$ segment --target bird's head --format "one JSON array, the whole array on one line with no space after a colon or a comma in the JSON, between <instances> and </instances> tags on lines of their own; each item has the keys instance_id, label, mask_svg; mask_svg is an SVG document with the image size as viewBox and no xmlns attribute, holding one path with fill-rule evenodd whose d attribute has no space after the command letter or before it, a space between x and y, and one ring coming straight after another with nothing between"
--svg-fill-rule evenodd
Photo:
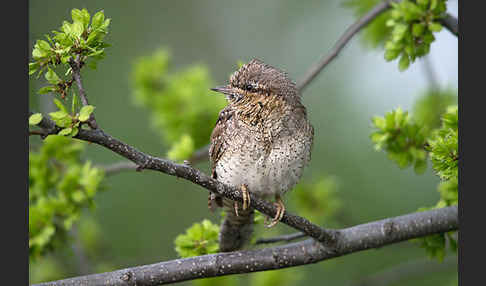
<instances>
[{"instance_id":1,"label":"bird's head","mask_svg":"<svg viewBox=\"0 0 486 286\"><path fill-rule=\"evenodd\" d=\"M285 98L297 98L299 93L298 92L295 84L288 76L285 72L266 64L257 59L252 59L250 62L244 65L232 74L228 85L210 89L224 94L229 102L237 102L244 98L249 96L274 95L281 96Z\"/></svg>"}]
</instances>

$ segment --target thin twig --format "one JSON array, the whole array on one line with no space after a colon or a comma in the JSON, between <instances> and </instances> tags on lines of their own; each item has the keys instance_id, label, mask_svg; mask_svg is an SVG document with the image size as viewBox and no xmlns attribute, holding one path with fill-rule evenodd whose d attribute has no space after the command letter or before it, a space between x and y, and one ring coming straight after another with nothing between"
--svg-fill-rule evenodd
<instances>
[{"instance_id":1,"label":"thin twig","mask_svg":"<svg viewBox=\"0 0 486 286\"><path fill-rule=\"evenodd\" d=\"M422 65L424 69L424 71L430 86L432 89L436 90L440 87L437 77L437 75L433 67L431 62L430 55L426 55L422 60Z\"/></svg>"},{"instance_id":2,"label":"thin twig","mask_svg":"<svg viewBox=\"0 0 486 286\"><path fill-rule=\"evenodd\" d=\"M243 202L242 193L239 188L226 185L216 180L187 164L178 164L171 161L146 154L129 145L122 142L114 138L100 129L92 130L80 129L78 133L74 138L97 144L106 148L120 155L133 162L138 166L137 170L147 169L161 172L188 180L214 193L235 201ZM299 216L294 215L286 211L281 221L282 222L298 230L319 241L324 242L330 246L335 240L337 235L336 231L328 229L324 229ZM277 212L275 205L259 198L250 191L251 207L271 217L275 216ZM38 126L44 129L47 134L57 134L60 130L51 119L44 117Z\"/></svg>"},{"instance_id":3,"label":"thin twig","mask_svg":"<svg viewBox=\"0 0 486 286\"><path fill-rule=\"evenodd\" d=\"M84 285L102 285L123 286L127 285L150 286L168 284L195 279L278 269L314 263L368 249L376 248L403 241L433 234L457 230L458 226L458 210L456 206L414 213L364 224L340 230L336 247L330 248L311 239L275 247L252 250L213 254L169 261L85 276L38 284L31 286Z\"/></svg>"},{"instance_id":4,"label":"thin twig","mask_svg":"<svg viewBox=\"0 0 486 286\"><path fill-rule=\"evenodd\" d=\"M131 162L118 162L113 164L105 166L98 166L103 169L105 173L105 175L109 176L117 174L124 171L132 171L136 170L138 166L135 163Z\"/></svg>"},{"instance_id":5,"label":"thin twig","mask_svg":"<svg viewBox=\"0 0 486 286\"><path fill-rule=\"evenodd\" d=\"M78 88L79 96L81 100L83 106L89 105L89 103L85 91L82 84L81 73L81 66L82 66L81 62L80 55L77 55L76 59L70 59L69 63L71 67L73 75L73 77L76 82ZM99 128L93 113L91 113L90 117L88 120L88 125L93 129L97 129Z\"/></svg>"},{"instance_id":6,"label":"thin twig","mask_svg":"<svg viewBox=\"0 0 486 286\"><path fill-rule=\"evenodd\" d=\"M308 70L304 76L300 80L297 84L297 88L302 91L317 75L320 71L332 61L340 52L354 35L367 25L374 19L389 8L389 1L383 1L377 5L365 15L349 27L348 28L335 44L331 51Z\"/></svg>"},{"instance_id":7,"label":"thin twig","mask_svg":"<svg viewBox=\"0 0 486 286\"><path fill-rule=\"evenodd\" d=\"M287 242L291 241L308 236L304 233L300 232L297 233L289 234L288 235L284 235L268 238L261 238L257 240L256 240L255 244L266 244L280 242L284 241Z\"/></svg>"},{"instance_id":8,"label":"thin twig","mask_svg":"<svg viewBox=\"0 0 486 286\"><path fill-rule=\"evenodd\" d=\"M86 255L85 250L80 239L77 225L73 225L72 230L71 228L71 233L74 239L73 242L72 247L76 258L77 264L78 273L84 275L90 273L92 268L90 263L89 260Z\"/></svg>"}]
</instances>

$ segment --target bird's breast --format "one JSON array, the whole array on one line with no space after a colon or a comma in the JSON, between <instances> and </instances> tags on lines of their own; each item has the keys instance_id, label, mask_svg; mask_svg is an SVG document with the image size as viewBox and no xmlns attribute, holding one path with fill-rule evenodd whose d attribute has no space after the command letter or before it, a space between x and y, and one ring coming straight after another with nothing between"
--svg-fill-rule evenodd
<instances>
[{"instance_id":1,"label":"bird's breast","mask_svg":"<svg viewBox=\"0 0 486 286\"><path fill-rule=\"evenodd\" d=\"M269 110L262 109L259 113L256 108L250 116L245 116L244 111L235 117L234 127L231 134L227 139L228 149L215 166L219 181L238 187L246 183L250 191L263 197L276 194L282 194L294 187L301 177L305 166L309 163L312 141L312 134L308 128L312 128L305 117L288 116L284 114L274 114ZM251 124L254 120L258 120L258 124Z\"/></svg>"}]
</instances>

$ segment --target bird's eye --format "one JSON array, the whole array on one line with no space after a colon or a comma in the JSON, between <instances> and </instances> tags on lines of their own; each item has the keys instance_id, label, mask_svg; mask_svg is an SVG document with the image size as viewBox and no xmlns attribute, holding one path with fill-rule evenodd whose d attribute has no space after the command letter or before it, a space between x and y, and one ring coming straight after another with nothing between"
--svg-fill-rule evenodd
<instances>
[{"instance_id":1,"label":"bird's eye","mask_svg":"<svg viewBox=\"0 0 486 286\"><path fill-rule=\"evenodd\" d=\"M256 89L256 85L254 84L246 84L245 89L249 91L255 91Z\"/></svg>"}]
</instances>

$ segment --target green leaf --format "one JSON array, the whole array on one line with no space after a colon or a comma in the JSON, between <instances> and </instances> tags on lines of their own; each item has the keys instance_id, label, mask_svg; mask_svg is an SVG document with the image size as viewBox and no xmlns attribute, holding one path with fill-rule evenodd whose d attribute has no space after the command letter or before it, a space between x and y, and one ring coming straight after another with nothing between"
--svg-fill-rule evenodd
<instances>
[{"instance_id":1,"label":"green leaf","mask_svg":"<svg viewBox=\"0 0 486 286\"><path fill-rule=\"evenodd\" d=\"M86 44L91 44L97 37L100 33L99 30L94 30L92 31L91 31L86 41L88 43Z\"/></svg>"},{"instance_id":2,"label":"green leaf","mask_svg":"<svg viewBox=\"0 0 486 286\"><path fill-rule=\"evenodd\" d=\"M372 122L376 128L381 129L385 129L386 125L386 122L384 118L379 116L375 116L372 118Z\"/></svg>"},{"instance_id":3,"label":"green leaf","mask_svg":"<svg viewBox=\"0 0 486 286\"><path fill-rule=\"evenodd\" d=\"M70 127L66 128L65 128L61 130L58 134L58 135L65 136L71 134L72 130L72 128Z\"/></svg>"},{"instance_id":4,"label":"green leaf","mask_svg":"<svg viewBox=\"0 0 486 286\"><path fill-rule=\"evenodd\" d=\"M400 55L401 51L399 50L386 50L385 55L385 57L384 55L386 61L390 61L397 58Z\"/></svg>"},{"instance_id":5,"label":"green leaf","mask_svg":"<svg viewBox=\"0 0 486 286\"><path fill-rule=\"evenodd\" d=\"M72 130L71 136L73 137L77 135L79 131L79 128L78 127L74 127ZM79 126L79 123L78 124Z\"/></svg>"},{"instance_id":6,"label":"green leaf","mask_svg":"<svg viewBox=\"0 0 486 286\"><path fill-rule=\"evenodd\" d=\"M44 57L44 56L43 52L39 49L38 48L34 48L32 54L33 59L36 60L40 59L40 58Z\"/></svg>"},{"instance_id":7,"label":"green leaf","mask_svg":"<svg viewBox=\"0 0 486 286\"><path fill-rule=\"evenodd\" d=\"M433 10L437 7L439 0L431 0L430 9Z\"/></svg>"},{"instance_id":8,"label":"green leaf","mask_svg":"<svg viewBox=\"0 0 486 286\"><path fill-rule=\"evenodd\" d=\"M439 23L434 22L430 22L428 25L429 30L433 31L434 32L440 32L442 29L442 25Z\"/></svg>"},{"instance_id":9,"label":"green leaf","mask_svg":"<svg viewBox=\"0 0 486 286\"><path fill-rule=\"evenodd\" d=\"M56 85L54 84L58 84L61 81L59 77L57 75L52 69L48 67L48 70L45 75L46 80L50 83Z\"/></svg>"},{"instance_id":10,"label":"green leaf","mask_svg":"<svg viewBox=\"0 0 486 286\"><path fill-rule=\"evenodd\" d=\"M181 234L177 236L174 242L175 244L175 248L179 256L184 258L187 257L202 255L211 253L215 253L219 250L218 243L218 238L219 226L212 223L206 219L201 223L196 223L192 225L189 229L187 229L185 234Z\"/></svg>"},{"instance_id":11,"label":"green leaf","mask_svg":"<svg viewBox=\"0 0 486 286\"><path fill-rule=\"evenodd\" d=\"M111 19L106 19L103 23L101 27L103 29L108 29L106 28L110 25Z\"/></svg>"},{"instance_id":12,"label":"green leaf","mask_svg":"<svg viewBox=\"0 0 486 286\"><path fill-rule=\"evenodd\" d=\"M79 38L82 34L84 31L84 27L82 23L78 22L74 22L71 27L72 29L72 33L74 36Z\"/></svg>"},{"instance_id":13,"label":"green leaf","mask_svg":"<svg viewBox=\"0 0 486 286\"><path fill-rule=\"evenodd\" d=\"M68 113L66 107L64 105L59 99L55 98L53 100L54 103L58 108L60 110L67 114Z\"/></svg>"},{"instance_id":14,"label":"green leaf","mask_svg":"<svg viewBox=\"0 0 486 286\"><path fill-rule=\"evenodd\" d=\"M63 21L63 23L61 29L66 35L71 35L73 33L72 30L72 25L66 21Z\"/></svg>"},{"instance_id":15,"label":"green leaf","mask_svg":"<svg viewBox=\"0 0 486 286\"><path fill-rule=\"evenodd\" d=\"M49 115L56 124L57 125L60 127L69 127L72 123L72 119L70 115L64 111L60 110L58 111L49 113Z\"/></svg>"},{"instance_id":16,"label":"green leaf","mask_svg":"<svg viewBox=\"0 0 486 286\"><path fill-rule=\"evenodd\" d=\"M73 22L78 22L83 23L84 19L83 14L80 9L72 9L71 12L71 14Z\"/></svg>"},{"instance_id":17,"label":"green leaf","mask_svg":"<svg viewBox=\"0 0 486 286\"><path fill-rule=\"evenodd\" d=\"M104 21L104 13L103 11L99 11L93 16L92 20L92 24L91 24L93 29L95 30L99 28L100 28Z\"/></svg>"},{"instance_id":18,"label":"green leaf","mask_svg":"<svg viewBox=\"0 0 486 286\"><path fill-rule=\"evenodd\" d=\"M43 117L41 113L34 113L36 114L32 114L29 118L29 124L31 125L35 125L39 124L42 120Z\"/></svg>"},{"instance_id":19,"label":"green leaf","mask_svg":"<svg viewBox=\"0 0 486 286\"><path fill-rule=\"evenodd\" d=\"M32 62L34 63L29 63L29 76L35 73L39 67L41 65L37 62Z\"/></svg>"},{"instance_id":20,"label":"green leaf","mask_svg":"<svg viewBox=\"0 0 486 286\"><path fill-rule=\"evenodd\" d=\"M421 23L414 23L412 27L412 34L416 37L418 37L422 35L425 29L425 24Z\"/></svg>"},{"instance_id":21,"label":"green leaf","mask_svg":"<svg viewBox=\"0 0 486 286\"><path fill-rule=\"evenodd\" d=\"M79 121L84 122L88 120L95 107L91 105L86 105L81 108L79 117Z\"/></svg>"},{"instance_id":22,"label":"green leaf","mask_svg":"<svg viewBox=\"0 0 486 286\"><path fill-rule=\"evenodd\" d=\"M399 70L402 71L406 70L409 66L410 62L408 55L403 54L400 59L399 64Z\"/></svg>"},{"instance_id":23,"label":"green leaf","mask_svg":"<svg viewBox=\"0 0 486 286\"><path fill-rule=\"evenodd\" d=\"M81 10L77 9L73 9L71 12L72 18L74 22L80 22L86 30L87 26L88 27L90 20L90 15L88 11L84 8Z\"/></svg>"},{"instance_id":24,"label":"green leaf","mask_svg":"<svg viewBox=\"0 0 486 286\"><path fill-rule=\"evenodd\" d=\"M428 6L429 0L417 0L417 2L416 0L417 4L421 5L422 7L426 7L427 4Z\"/></svg>"},{"instance_id":25,"label":"green leaf","mask_svg":"<svg viewBox=\"0 0 486 286\"><path fill-rule=\"evenodd\" d=\"M57 89L53 86L45 86L47 87L43 87L39 89L37 93L40 94L46 94L50 92L53 92Z\"/></svg>"},{"instance_id":26,"label":"green leaf","mask_svg":"<svg viewBox=\"0 0 486 286\"><path fill-rule=\"evenodd\" d=\"M48 52L52 49L51 48L48 42L47 42L43 40L37 40L37 43L36 43L39 48L43 51Z\"/></svg>"}]
</instances>

